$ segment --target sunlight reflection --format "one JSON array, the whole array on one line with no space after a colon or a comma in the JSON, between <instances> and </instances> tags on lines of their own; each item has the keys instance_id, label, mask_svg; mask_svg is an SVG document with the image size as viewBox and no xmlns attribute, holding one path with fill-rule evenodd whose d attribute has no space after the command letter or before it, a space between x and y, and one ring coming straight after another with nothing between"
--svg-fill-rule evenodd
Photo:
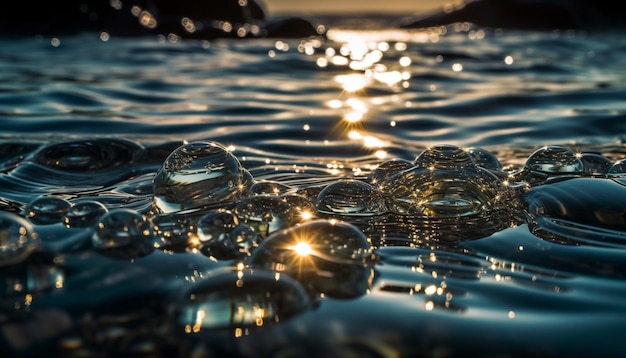
<instances>
[{"instance_id":1,"label":"sunlight reflection","mask_svg":"<svg viewBox=\"0 0 626 358\"><path fill-rule=\"evenodd\" d=\"M359 91L366 87L368 83L369 79L365 75L359 74L348 74L344 75L339 75L335 77L335 80L342 85L342 88L347 92L351 93Z\"/></svg>"},{"instance_id":2,"label":"sunlight reflection","mask_svg":"<svg viewBox=\"0 0 626 358\"><path fill-rule=\"evenodd\" d=\"M294 251L297 255L302 256L308 256L313 254L314 252L309 244L303 241L301 241L290 247L288 248Z\"/></svg>"}]
</instances>

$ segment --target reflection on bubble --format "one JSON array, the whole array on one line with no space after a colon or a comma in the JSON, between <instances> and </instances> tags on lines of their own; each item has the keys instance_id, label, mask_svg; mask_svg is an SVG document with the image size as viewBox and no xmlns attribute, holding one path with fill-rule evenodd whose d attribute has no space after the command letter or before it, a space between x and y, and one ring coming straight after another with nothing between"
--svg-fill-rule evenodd
<instances>
[{"instance_id":1,"label":"reflection on bubble","mask_svg":"<svg viewBox=\"0 0 626 358\"><path fill-rule=\"evenodd\" d=\"M383 162L374 170L368 175L368 181L375 185L379 183L387 180L398 173L414 167L414 164L410 161L404 159L394 158L395 159L390 159Z\"/></svg>"},{"instance_id":2,"label":"reflection on bubble","mask_svg":"<svg viewBox=\"0 0 626 358\"><path fill-rule=\"evenodd\" d=\"M64 225L69 228L84 228L93 226L99 219L103 215L108 212L107 206L97 201L89 200L73 203L63 218Z\"/></svg>"},{"instance_id":3,"label":"reflection on bubble","mask_svg":"<svg viewBox=\"0 0 626 358\"><path fill-rule=\"evenodd\" d=\"M356 226L343 221L316 219L275 233L263 241L259 247L254 251L250 261L251 267L256 268L264 268L287 273L297 278L311 288L318 292L324 292L330 296L345 297L354 297L365 293L370 286L373 273L367 266L372 254L372 247L368 239Z\"/></svg>"},{"instance_id":4,"label":"reflection on bubble","mask_svg":"<svg viewBox=\"0 0 626 358\"><path fill-rule=\"evenodd\" d=\"M562 174L579 174L583 172L584 166L579 155L568 149L560 146L547 146L537 150L528 157L524 169L531 173Z\"/></svg>"},{"instance_id":5,"label":"reflection on bubble","mask_svg":"<svg viewBox=\"0 0 626 358\"><path fill-rule=\"evenodd\" d=\"M35 199L26 206L24 210L27 218L33 223L39 225L54 224L63 222L65 216L72 205L69 201L60 197L48 196L43 196Z\"/></svg>"},{"instance_id":6,"label":"reflection on bubble","mask_svg":"<svg viewBox=\"0 0 626 358\"><path fill-rule=\"evenodd\" d=\"M607 158L599 154L593 153L582 153L580 158L583 163L584 167L584 173L588 175L595 176L601 176L607 174L610 168L613 163Z\"/></svg>"},{"instance_id":7,"label":"reflection on bubble","mask_svg":"<svg viewBox=\"0 0 626 358\"><path fill-rule=\"evenodd\" d=\"M241 201L235 206L234 213L245 223L249 225L263 238L276 231L294 225L302 220L297 209L278 196L252 196Z\"/></svg>"},{"instance_id":8,"label":"reflection on bubble","mask_svg":"<svg viewBox=\"0 0 626 358\"><path fill-rule=\"evenodd\" d=\"M259 181L261 182L256 182L250 186L250 194L255 195L280 195L288 193L294 191L294 189L287 185L283 184L279 182L271 181Z\"/></svg>"},{"instance_id":9,"label":"reflection on bubble","mask_svg":"<svg viewBox=\"0 0 626 358\"><path fill-rule=\"evenodd\" d=\"M306 310L310 302L306 293L300 284L286 275L277 275L273 272L260 269L250 270L246 269L240 270L229 269L217 273L188 287L175 304L173 312L176 323L187 334L200 333L204 330L209 330L229 328L258 327L285 321L291 317Z\"/></svg>"},{"instance_id":10,"label":"reflection on bubble","mask_svg":"<svg viewBox=\"0 0 626 358\"><path fill-rule=\"evenodd\" d=\"M622 176L626 175L626 159L621 159L612 164L608 170L607 171L610 176Z\"/></svg>"},{"instance_id":11,"label":"reflection on bubble","mask_svg":"<svg viewBox=\"0 0 626 358\"><path fill-rule=\"evenodd\" d=\"M422 152L415 160L415 168L400 173L381 183L381 190L391 198L390 210L398 214L423 215L434 217L455 217L471 215L487 212L498 207L501 193L503 189L502 183L499 178L484 168L476 166L467 152L457 147L449 145L440 145L431 147Z\"/></svg>"},{"instance_id":12,"label":"reflection on bubble","mask_svg":"<svg viewBox=\"0 0 626 358\"><path fill-rule=\"evenodd\" d=\"M22 261L32 253L38 246L38 238L31 223L16 214L5 212L0 212L0 267L13 265Z\"/></svg>"},{"instance_id":13,"label":"reflection on bubble","mask_svg":"<svg viewBox=\"0 0 626 358\"><path fill-rule=\"evenodd\" d=\"M500 162L496 156L492 153L482 148L474 147L466 149L466 151L477 166L484 168L489 170L496 171L502 170L502 166Z\"/></svg>"},{"instance_id":14,"label":"reflection on bubble","mask_svg":"<svg viewBox=\"0 0 626 358\"><path fill-rule=\"evenodd\" d=\"M198 229L199 247L201 251L217 259L231 259L249 256L252 250L258 245L259 237L252 227L245 224L241 224L238 217L230 211L226 210L217 210L208 213L198 220Z\"/></svg>"},{"instance_id":15,"label":"reflection on bubble","mask_svg":"<svg viewBox=\"0 0 626 358\"><path fill-rule=\"evenodd\" d=\"M107 253L112 256L131 257L142 256L148 254L153 248L154 242L154 233L151 224L143 215L132 209L118 208L110 211L101 217L97 224L95 234L93 235L92 242L93 247L103 253Z\"/></svg>"},{"instance_id":16,"label":"reflection on bubble","mask_svg":"<svg viewBox=\"0 0 626 358\"><path fill-rule=\"evenodd\" d=\"M162 212L172 212L232 201L239 199L247 188L244 187L245 170L236 157L220 144L209 142L193 142L179 147L169 155L157 173L153 183L154 199L155 206Z\"/></svg>"},{"instance_id":17,"label":"reflection on bubble","mask_svg":"<svg viewBox=\"0 0 626 358\"><path fill-rule=\"evenodd\" d=\"M317 208L318 212L325 214L358 215L378 215L383 213L387 210L384 197L380 191L375 187L368 183L349 179L344 179L327 185L318 195L315 203Z\"/></svg>"}]
</instances>

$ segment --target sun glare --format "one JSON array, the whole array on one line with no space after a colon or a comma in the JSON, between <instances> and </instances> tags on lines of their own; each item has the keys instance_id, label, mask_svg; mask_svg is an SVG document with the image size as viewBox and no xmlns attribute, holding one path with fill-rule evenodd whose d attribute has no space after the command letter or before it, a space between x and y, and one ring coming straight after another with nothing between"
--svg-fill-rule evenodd
<instances>
[{"instance_id":1,"label":"sun glare","mask_svg":"<svg viewBox=\"0 0 626 358\"><path fill-rule=\"evenodd\" d=\"M314 252L309 244L305 242L301 241L290 247L290 249L294 251L297 255L302 256L308 256L312 254Z\"/></svg>"}]
</instances>

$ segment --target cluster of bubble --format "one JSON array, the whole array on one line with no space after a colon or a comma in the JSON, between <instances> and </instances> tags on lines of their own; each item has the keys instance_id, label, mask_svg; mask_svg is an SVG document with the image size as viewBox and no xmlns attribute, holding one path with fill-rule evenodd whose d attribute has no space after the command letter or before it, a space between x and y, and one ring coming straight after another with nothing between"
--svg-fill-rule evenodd
<instances>
[{"instance_id":1,"label":"cluster of bubble","mask_svg":"<svg viewBox=\"0 0 626 358\"><path fill-rule=\"evenodd\" d=\"M258 325L263 321L276 321L308 306L311 292L339 298L360 296L371 287L375 246L358 224L390 213L409 220L420 219L454 222L455 227L482 215L510 209L512 199L526 203L531 219L540 222L534 216L550 216L551 222L581 219L583 214L554 209L575 206L575 199L550 188L568 183L568 179L584 179L586 187L626 199L626 161L615 162L594 153L576 153L563 147L551 146L538 149L528 157L523 169L506 172L494 154L480 148L463 149L452 145L438 145L427 148L413 160L395 159L384 161L364 178L340 178L329 184L303 188L293 187L276 181L257 181L229 149L216 142L197 141L181 145L169 155L154 176L152 208L144 213L128 208L110 208L94 200L68 200L58 196L42 196L27 204L21 215L6 212L0 215L0 268L18 265L47 243L37 236L37 229L50 225L92 230L89 247L113 259L136 259L159 249L170 252L198 253L214 260L230 262L237 267L212 275L212 281L200 280L184 289L176 306L177 322L187 331L235 325ZM610 229L611 238L622 237L626 210L620 204L601 214L594 212L597 221L585 222L587 226L603 226L604 234ZM234 297L239 297L237 311L227 316L206 316L209 312L220 311ZM591 200L591 211L604 204ZM267 287L274 287L279 293L268 295Z\"/></svg>"}]
</instances>

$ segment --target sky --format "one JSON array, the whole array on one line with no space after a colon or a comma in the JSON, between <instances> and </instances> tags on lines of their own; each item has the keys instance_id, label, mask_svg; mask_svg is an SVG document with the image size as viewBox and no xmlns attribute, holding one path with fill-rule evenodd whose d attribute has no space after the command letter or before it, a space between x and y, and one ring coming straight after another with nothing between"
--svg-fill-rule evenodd
<instances>
[{"instance_id":1,"label":"sky","mask_svg":"<svg viewBox=\"0 0 626 358\"><path fill-rule=\"evenodd\" d=\"M455 0L263 0L269 13L274 15L284 13L282 14L345 13L397 13L409 15L429 12L442 9L444 5L452 2Z\"/></svg>"}]
</instances>

